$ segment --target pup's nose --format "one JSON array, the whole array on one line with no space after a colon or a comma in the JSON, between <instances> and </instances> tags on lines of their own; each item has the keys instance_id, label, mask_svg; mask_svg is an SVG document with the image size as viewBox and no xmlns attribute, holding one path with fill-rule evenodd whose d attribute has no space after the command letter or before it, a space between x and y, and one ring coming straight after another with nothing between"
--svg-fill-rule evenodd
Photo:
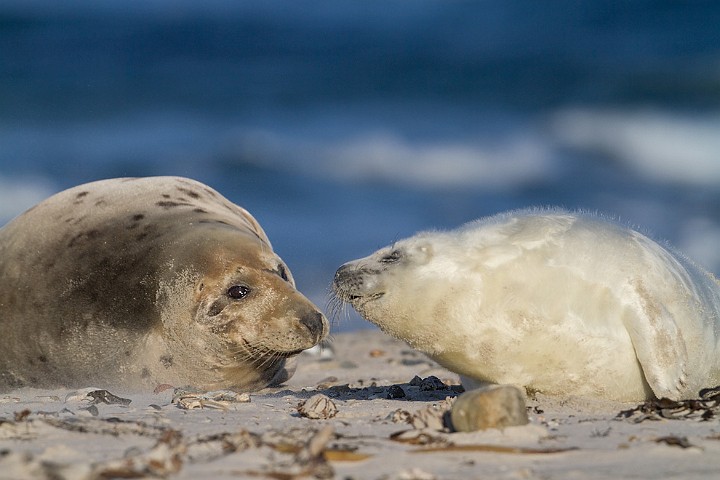
<instances>
[{"instance_id":1,"label":"pup's nose","mask_svg":"<svg viewBox=\"0 0 720 480\"><path fill-rule=\"evenodd\" d=\"M344 280L348 278L351 269L350 264L347 263L340 266L335 273L333 281L334 286L341 284Z\"/></svg>"}]
</instances>

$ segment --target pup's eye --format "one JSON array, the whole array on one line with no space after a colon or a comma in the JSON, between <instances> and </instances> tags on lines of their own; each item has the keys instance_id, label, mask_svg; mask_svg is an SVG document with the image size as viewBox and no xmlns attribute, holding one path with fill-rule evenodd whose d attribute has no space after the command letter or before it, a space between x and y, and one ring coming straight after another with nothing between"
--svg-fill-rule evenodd
<instances>
[{"instance_id":1,"label":"pup's eye","mask_svg":"<svg viewBox=\"0 0 720 480\"><path fill-rule=\"evenodd\" d=\"M380 260L381 263L387 263L387 264L396 262L400 259L402 255L400 251L399 250L395 250L381 257Z\"/></svg>"},{"instance_id":2,"label":"pup's eye","mask_svg":"<svg viewBox=\"0 0 720 480\"><path fill-rule=\"evenodd\" d=\"M235 285L230 287L227 291L228 296L234 299L242 299L250 293L251 289L244 285Z\"/></svg>"}]
</instances>

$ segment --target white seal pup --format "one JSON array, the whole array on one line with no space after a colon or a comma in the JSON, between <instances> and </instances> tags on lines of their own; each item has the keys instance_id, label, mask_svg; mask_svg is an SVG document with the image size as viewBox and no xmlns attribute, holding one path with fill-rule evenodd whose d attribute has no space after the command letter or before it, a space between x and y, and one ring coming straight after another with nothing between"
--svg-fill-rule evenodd
<instances>
[{"instance_id":1,"label":"white seal pup","mask_svg":"<svg viewBox=\"0 0 720 480\"><path fill-rule=\"evenodd\" d=\"M634 230L597 216L556 210L526 210L502 214L470 223L455 231L421 233L339 267L332 286L338 299L350 303L363 317L459 374L467 388L486 383L514 384L552 395L581 395L623 401L638 401L654 397L676 399L695 398L700 389L720 384L720 357L717 346L720 333L720 286L715 278L683 257Z\"/></svg>"},{"instance_id":2,"label":"white seal pup","mask_svg":"<svg viewBox=\"0 0 720 480\"><path fill-rule=\"evenodd\" d=\"M255 390L290 377L285 360L316 344L327 335L328 322L318 308L297 291L289 269L274 252L264 231L250 214L207 186L178 176L104 180L75 187L52 196L5 225L0 232L0 387L5 389L25 386L46 387L116 386L133 389L152 387L163 383L209 389Z\"/></svg>"}]
</instances>

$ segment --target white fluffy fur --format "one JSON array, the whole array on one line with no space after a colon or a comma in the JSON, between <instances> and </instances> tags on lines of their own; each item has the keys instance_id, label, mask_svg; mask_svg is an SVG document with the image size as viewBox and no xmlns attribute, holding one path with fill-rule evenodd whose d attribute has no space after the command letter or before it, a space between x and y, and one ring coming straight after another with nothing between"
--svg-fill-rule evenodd
<instances>
[{"instance_id":1,"label":"white fluffy fur","mask_svg":"<svg viewBox=\"0 0 720 480\"><path fill-rule=\"evenodd\" d=\"M349 302L367 319L464 377L466 387L486 382L516 384L552 395L589 395L624 401L636 401L655 396L676 399L695 397L700 389L720 383L718 340L720 333L720 287L712 275L634 230L598 216L555 210L526 210L504 214L473 222L451 232L424 232L339 268L334 287L339 297Z\"/></svg>"}]
</instances>

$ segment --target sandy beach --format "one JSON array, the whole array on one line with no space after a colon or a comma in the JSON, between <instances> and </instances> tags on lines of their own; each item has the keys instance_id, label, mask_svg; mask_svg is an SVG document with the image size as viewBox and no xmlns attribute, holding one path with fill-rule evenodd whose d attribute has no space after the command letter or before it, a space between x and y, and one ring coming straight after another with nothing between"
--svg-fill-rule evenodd
<instances>
[{"instance_id":1,"label":"sandy beach","mask_svg":"<svg viewBox=\"0 0 720 480\"><path fill-rule=\"evenodd\" d=\"M443 363L457 360L462 345L485 355L478 375L505 381L565 380L563 388L532 384L552 392L621 392L615 399L641 399L645 388L681 399L707 383L720 383L720 244L720 1L583 2L402 0L368 1L0 0L0 380L3 385L44 385L45 375L80 378L82 388L0 390L0 480L217 479L463 480L467 479L612 480L720 479L720 385L690 401L630 403L520 391L514 412L527 413L528 425L456 433L447 415L467 398L456 374L378 330L380 326L425 348L402 330L441 347ZM421 232L451 232L502 214L544 208L591 213L631 227L659 244L614 242L603 228L554 243L520 226L493 227L481 242L448 240L449 248L419 248L421 256L399 252L397 245ZM272 356L313 346L323 334L322 313L334 323L326 346L299 354L295 374L282 385L257 391L196 391L182 384L249 385L251 369L237 366L249 356L269 375ZM344 296L335 290L338 268L390 244L375 266L348 274ZM478 305L507 320L508 329L470 324ZM413 308L401 330L379 321L395 316L392 303ZM117 387L122 377L147 380L145 392ZM119 178L118 199L92 182ZM203 186L142 179L165 176L189 178ZM709 272L686 275L678 270L688 259ZM547 232L570 231L575 222L549 221ZM243 379L220 383L227 366ZM431 254L441 262L401 262ZM63 200L42 201L84 184ZM492 243L513 231L519 241ZM698 294L708 301L689 315ZM148 188L129 193L130 183L145 183ZM429 267L400 280L416 264Z\"/></svg>"},{"instance_id":2,"label":"sandy beach","mask_svg":"<svg viewBox=\"0 0 720 480\"><path fill-rule=\"evenodd\" d=\"M652 411L634 410L638 405L577 398L551 398L538 394L527 399L529 425L469 433L452 433L442 428L442 412L462 391L457 376L401 343L373 329L335 335L330 347L320 352L305 353L299 358L296 374L284 385L244 395L230 392L193 393L161 385L155 392L127 393L98 385L77 391L24 389L0 394L0 479L92 479L111 478L236 479L240 478L443 479L488 478L527 479L599 479L603 478L682 479L715 479L720 471L720 425L713 402L678 405Z\"/></svg>"}]
</instances>

